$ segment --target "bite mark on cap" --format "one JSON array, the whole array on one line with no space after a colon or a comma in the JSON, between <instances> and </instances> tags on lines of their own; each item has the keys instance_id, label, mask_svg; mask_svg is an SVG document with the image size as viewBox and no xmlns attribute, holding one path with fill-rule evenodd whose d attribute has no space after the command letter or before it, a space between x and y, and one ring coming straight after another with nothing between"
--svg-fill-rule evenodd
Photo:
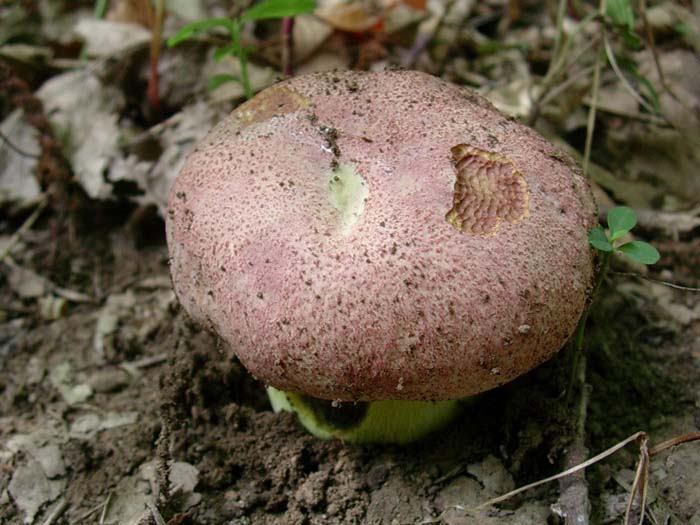
<instances>
[{"instance_id":1,"label":"bite mark on cap","mask_svg":"<svg viewBox=\"0 0 700 525\"><path fill-rule=\"evenodd\" d=\"M328 188L328 198L331 205L337 212L340 232L344 235L348 235L352 230L364 212L365 204L369 196L369 189L365 180L351 164L342 164L329 173Z\"/></svg>"},{"instance_id":2,"label":"bite mark on cap","mask_svg":"<svg viewBox=\"0 0 700 525\"><path fill-rule=\"evenodd\" d=\"M514 224L529 216L529 194L526 181L521 173L515 169L511 161L501 154L485 150L466 144L459 144L451 149L453 163L457 172L453 197L453 205L444 218L458 231L474 235L488 236L495 235L504 220Z\"/></svg>"}]
</instances>

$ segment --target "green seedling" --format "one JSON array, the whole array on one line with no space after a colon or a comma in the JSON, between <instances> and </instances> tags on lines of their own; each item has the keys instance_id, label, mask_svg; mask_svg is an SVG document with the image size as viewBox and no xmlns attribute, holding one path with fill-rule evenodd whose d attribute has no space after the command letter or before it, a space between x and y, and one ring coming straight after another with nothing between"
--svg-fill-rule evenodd
<instances>
[{"instance_id":1,"label":"green seedling","mask_svg":"<svg viewBox=\"0 0 700 525\"><path fill-rule=\"evenodd\" d=\"M608 231L604 230L601 226L597 226L590 231L588 237L589 242L593 247L606 254L616 251L620 252L635 262L647 265L655 264L660 259L660 254L653 246L643 241L631 241L620 244L619 240L634 228L637 222L636 215L630 207L620 206L610 210L607 216Z\"/></svg>"},{"instance_id":2,"label":"green seedling","mask_svg":"<svg viewBox=\"0 0 700 525\"><path fill-rule=\"evenodd\" d=\"M195 37L201 33L215 29L222 29L228 34L229 42L219 47L214 54L215 61L227 56L232 56L238 59L240 67L240 75L222 74L213 76L209 82L209 89L214 89L226 82L237 81L241 83L247 100L253 97L253 93L249 78L247 65L249 55L255 49L243 45L241 37L243 27L246 22L286 18L313 11L316 7L315 0L265 0L243 12L240 16L233 18L216 18L197 21L186 25L167 41L167 46L172 47Z\"/></svg>"},{"instance_id":3,"label":"green seedling","mask_svg":"<svg viewBox=\"0 0 700 525\"><path fill-rule=\"evenodd\" d=\"M619 206L610 210L607 215L607 231L599 225L590 230L588 237L589 245L600 251L602 255L600 268L593 288L592 297L596 297L607 273L608 266L613 252L618 251L632 260L647 265L655 264L660 258L659 252L651 245L643 241L632 241L621 243L620 239L632 230L637 222L637 216L631 208L624 206ZM584 340L585 330L590 311L590 305L584 312L581 318L572 342L573 356L569 386L567 390L567 403L568 403L579 369L581 357L584 353Z\"/></svg>"}]
</instances>

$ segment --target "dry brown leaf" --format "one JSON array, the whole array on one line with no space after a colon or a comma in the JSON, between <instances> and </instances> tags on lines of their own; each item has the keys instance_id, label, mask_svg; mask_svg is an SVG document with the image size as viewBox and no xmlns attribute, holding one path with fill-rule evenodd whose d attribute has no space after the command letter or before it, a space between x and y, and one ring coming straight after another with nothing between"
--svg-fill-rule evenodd
<instances>
[{"instance_id":1,"label":"dry brown leaf","mask_svg":"<svg viewBox=\"0 0 700 525\"><path fill-rule=\"evenodd\" d=\"M155 13L150 0L113 0L110 4L110 8L105 18L110 21L138 24L149 29L153 28L155 17Z\"/></svg>"},{"instance_id":2,"label":"dry brown leaf","mask_svg":"<svg viewBox=\"0 0 700 525\"><path fill-rule=\"evenodd\" d=\"M371 12L364 5L355 3L351 4L337 4L329 3L319 7L315 12L318 17L330 24L335 28L343 31L354 32L362 32L367 31L378 24L381 19L379 15Z\"/></svg>"}]
</instances>

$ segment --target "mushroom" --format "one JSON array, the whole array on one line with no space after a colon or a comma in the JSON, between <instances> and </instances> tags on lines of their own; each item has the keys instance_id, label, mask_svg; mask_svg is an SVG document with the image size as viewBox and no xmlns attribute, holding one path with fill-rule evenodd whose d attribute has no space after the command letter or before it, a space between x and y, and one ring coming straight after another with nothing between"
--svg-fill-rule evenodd
<instances>
[{"instance_id":1,"label":"mushroom","mask_svg":"<svg viewBox=\"0 0 700 525\"><path fill-rule=\"evenodd\" d=\"M561 348L574 331L589 299L595 264L586 236L597 220L590 187L573 161L532 130L504 116L478 94L421 72L397 70L381 72L327 72L297 77L267 88L219 123L191 154L171 190L166 220L173 284L179 300L193 318L217 333L250 372L266 384L274 410L292 410L313 434L353 441L411 441L445 424L459 413L460 400L504 384L547 360Z\"/></svg>"}]
</instances>

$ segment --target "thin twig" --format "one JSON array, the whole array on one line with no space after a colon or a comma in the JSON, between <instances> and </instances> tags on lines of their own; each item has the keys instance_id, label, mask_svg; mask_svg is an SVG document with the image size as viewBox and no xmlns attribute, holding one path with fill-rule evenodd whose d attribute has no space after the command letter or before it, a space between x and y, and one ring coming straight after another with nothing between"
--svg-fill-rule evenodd
<instances>
[{"instance_id":1,"label":"thin twig","mask_svg":"<svg viewBox=\"0 0 700 525\"><path fill-rule=\"evenodd\" d=\"M588 488L584 472L577 472L569 477L559 480L560 492L558 513L564 518L565 524L587 525L590 521L590 511L591 507L588 492ZM580 355L578 360L577 383L579 396L574 437L566 456L566 466L574 466L586 458L589 452L585 445L587 412L590 398L590 388L586 381L587 358L581 349L575 348L575 352Z\"/></svg>"},{"instance_id":2,"label":"thin twig","mask_svg":"<svg viewBox=\"0 0 700 525\"><path fill-rule=\"evenodd\" d=\"M671 88L666 79L665 74L662 68L658 51L655 44L655 40L653 31L647 16L647 11L646 0L639 0L639 8L640 16L643 22L644 30L646 34L647 44L651 51L656 71L662 88L677 102L686 110L691 111L691 110L676 94Z\"/></svg>"},{"instance_id":3,"label":"thin twig","mask_svg":"<svg viewBox=\"0 0 700 525\"><path fill-rule=\"evenodd\" d=\"M42 194L36 208L32 213L16 231L10 238L2 251L0 251L0 262L2 262L8 255L21 238L35 223L48 203L48 199L46 194Z\"/></svg>"},{"instance_id":4,"label":"thin twig","mask_svg":"<svg viewBox=\"0 0 700 525\"><path fill-rule=\"evenodd\" d=\"M454 509L469 512L475 512L502 502L528 490L579 472L624 448L631 442L640 440L640 460L632 489L631 500L637 499L637 493L641 498L643 504L646 500L646 484L648 480L649 458L663 451L678 445L694 441L700 441L700 433L691 433L669 439L650 449L648 447L648 437L645 431L639 431L613 446L586 461L555 475L537 481L513 490L508 493L489 500L475 507L467 507L460 505L454 505L445 510ZM628 503L630 508L633 503Z\"/></svg>"},{"instance_id":5,"label":"thin twig","mask_svg":"<svg viewBox=\"0 0 700 525\"><path fill-rule=\"evenodd\" d=\"M568 4L568 0L559 0L557 9L556 32L553 53L551 62L545 78L549 77L550 75L554 73L554 66L556 66L560 59L560 54L562 51L562 40L564 33L564 20L566 13L566 9Z\"/></svg>"},{"instance_id":6,"label":"thin twig","mask_svg":"<svg viewBox=\"0 0 700 525\"><path fill-rule=\"evenodd\" d=\"M165 352L156 355L143 358L135 361L127 362L122 363L122 365L131 367L136 368L148 368L162 363L166 361L169 353Z\"/></svg>"},{"instance_id":7,"label":"thin twig","mask_svg":"<svg viewBox=\"0 0 700 525\"><path fill-rule=\"evenodd\" d=\"M700 432L696 432L674 437L659 444L649 449L649 455L653 457L653 456L670 448L686 443L694 441L700 441Z\"/></svg>"},{"instance_id":8,"label":"thin twig","mask_svg":"<svg viewBox=\"0 0 700 525\"><path fill-rule=\"evenodd\" d=\"M599 112L606 113L627 119L650 124L664 128L672 128L673 126L664 119L655 114L641 113L633 113L625 111L615 107L607 106L603 104L597 103L595 108ZM592 104L592 102L584 98L582 103L590 108Z\"/></svg>"},{"instance_id":9,"label":"thin twig","mask_svg":"<svg viewBox=\"0 0 700 525\"><path fill-rule=\"evenodd\" d=\"M529 484L514 490L506 494L489 500L473 508L467 508L463 506L454 506L453 508L464 510L478 511L506 500L516 495L531 489L562 478L583 470L588 467L613 454L624 447L646 435L642 430L630 436L624 440L582 463L557 474Z\"/></svg>"},{"instance_id":10,"label":"thin twig","mask_svg":"<svg viewBox=\"0 0 700 525\"><path fill-rule=\"evenodd\" d=\"M587 178L590 177L589 171L590 157L594 132L596 112L600 82L600 78L601 62L600 53L598 53L596 58L593 81L592 101L589 108L586 132L586 136L583 163L583 170L584 174Z\"/></svg>"},{"instance_id":11,"label":"thin twig","mask_svg":"<svg viewBox=\"0 0 700 525\"><path fill-rule=\"evenodd\" d=\"M110 492L107 497L105 501L95 506L77 518L76 522L81 522L88 518L94 514L102 508L102 515L106 514L105 508L110 500L112 496L112 492ZM100 518L99 524L103 525L104 521L104 518Z\"/></svg>"},{"instance_id":12,"label":"thin twig","mask_svg":"<svg viewBox=\"0 0 700 525\"><path fill-rule=\"evenodd\" d=\"M103 504L102 505L102 511L100 515L99 524L100 525L104 525L111 500L114 492L110 491L107 496Z\"/></svg>"},{"instance_id":13,"label":"thin twig","mask_svg":"<svg viewBox=\"0 0 700 525\"><path fill-rule=\"evenodd\" d=\"M551 60L548 70L544 77L538 85L539 89L539 93L537 97L534 101L527 121L528 125L534 125L538 118L542 107L544 106L543 99L545 96L550 101L553 97L548 96L552 87L562 75L578 62L579 58L589 51L593 47L597 46L599 42L599 37L597 36L586 41L583 45L578 48L576 53L568 59L567 54L571 42L577 33L591 21L595 18L589 14L585 19L581 21L571 36L563 45L562 50L557 53L561 56L554 55Z\"/></svg>"},{"instance_id":14,"label":"thin twig","mask_svg":"<svg viewBox=\"0 0 700 525\"><path fill-rule=\"evenodd\" d=\"M578 59L592 47L598 44L599 37L596 36L586 41L570 59L568 56L568 52L576 36L592 21L596 18L597 13L591 13L582 19L572 32L570 36L561 45L559 50L556 49L557 44L555 41L555 49L547 71L541 83L544 91L556 81L558 77L578 61ZM558 23L558 27L557 34L560 39L560 31L563 32L563 24L560 28Z\"/></svg>"},{"instance_id":15,"label":"thin twig","mask_svg":"<svg viewBox=\"0 0 700 525\"><path fill-rule=\"evenodd\" d=\"M43 523L43 525L53 525L54 521L58 519L68 507L68 503L66 499L62 499L54 508Z\"/></svg>"},{"instance_id":16,"label":"thin twig","mask_svg":"<svg viewBox=\"0 0 700 525\"><path fill-rule=\"evenodd\" d=\"M548 91L545 96L540 99L537 103L541 106L546 106L550 101L555 99L562 93L582 78L587 77L595 70L593 65L578 72L564 81L553 89Z\"/></svg>"},{"instance_id":17,"label":"thin twig","mask_svg":"<svg viewBox=\"0 0 700 525\"><path fill-rule=\"evenodd\" d=\"M611 272L611 274L623 276L628 276L649 281L666 286L672 288L685 291L696 292L700 292L700 287L692 287L680 285L673 283L653 278L643 275L631 272L616 272Z\"/></svg>"},{"instance_id":18,"label":"thin twig","mask_svg":"<svg viewBox=\"0 0 700 525\"><path fill-rule=\"evenodd\" d=\"M166 525L166 523L155 504L149 501L147 505L156 523L156 525Z\"/></svg>"},{"instance_id":19,"label":"thin twig","mask_svg":"<svg viewBox=\"0 0 700 525\"><path fill-rule=\"evenodd\" d=\"M0 131L0 139L5 145L18 154L24 157L36 159L39 159L41 155L39 154L26 152L17 146L5 135Z\"/></svg>"},{"instance_id":20,"label":"thin twig","mask_svg":"<svg viewBox=\"0 0 700 525\"><path fill-rule=\"evenodd\" d=\"M621 82L623 86L637 102L651 113L655 114L656 110L639 94L629 82L620 68L611 46L607 34L605 34L603 38L604 47L607 59L616 75Z\"/></svg>"},{"instance_id":21,"label":"thin twig","mask_svg":"<svg viewBox=\"0 0 700 525\"><path fill-rule=\"evenodd\" d=\"M637 508L639 512L639 521L635 520L635 525L643 525L646 504L649 474L649 462L648 437L645 435L641 437L640 450L640 456L632 487L630 491L630 496L625 510L624 525L632 525L634 505L636 501L639 501Z\"/></svg>"}]
</instances>

